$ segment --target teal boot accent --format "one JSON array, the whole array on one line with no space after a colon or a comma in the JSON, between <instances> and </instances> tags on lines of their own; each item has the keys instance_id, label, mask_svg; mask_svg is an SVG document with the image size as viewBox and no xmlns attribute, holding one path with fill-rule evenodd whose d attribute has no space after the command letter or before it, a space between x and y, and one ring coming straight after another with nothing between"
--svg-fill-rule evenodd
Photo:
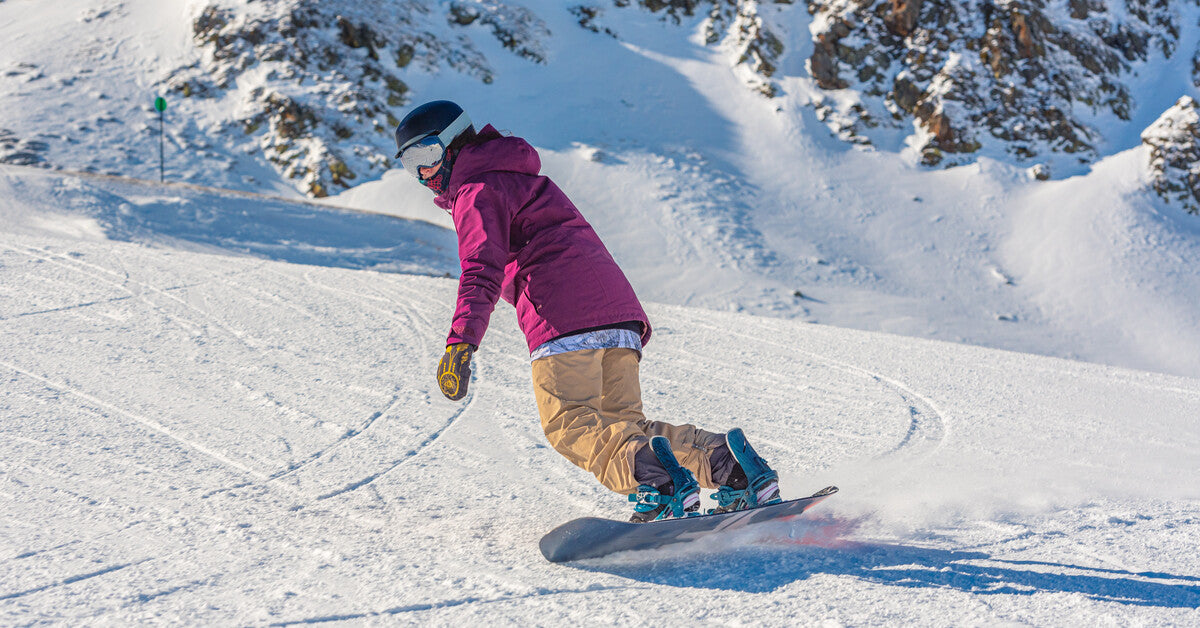
<instances>
[{"instance_id":1,"label":"teal boot accent","mask_svg":"<svg viewBox=\"0 0 1200 628\"><path fill-rule=\"evenodd\" d=\"M650 446L673 480L660 488L647 485L639 486L636 493L628 496L629 501L636 503L635 511L630 521L636 523L699 515L700 496L698 483L690 471L680 466L672 451L668 440L660 436L656 436L651 439Z\"/></svg>"},{"instance_id":2,"label":"teal boot accent","mask_svg":"<svg viewBox=\"0 0 1200 628\"><path fill-rule=\"evenodd\" d=\"M714 495L718 505L710 514L729 512L763 506L781 502L778 481L778 475L755 451L748 443L741 428L735 428L726 435L727 444L745 477L745 486L738 488L731 486L721 486Z\"/></svg>"}]
</instances>

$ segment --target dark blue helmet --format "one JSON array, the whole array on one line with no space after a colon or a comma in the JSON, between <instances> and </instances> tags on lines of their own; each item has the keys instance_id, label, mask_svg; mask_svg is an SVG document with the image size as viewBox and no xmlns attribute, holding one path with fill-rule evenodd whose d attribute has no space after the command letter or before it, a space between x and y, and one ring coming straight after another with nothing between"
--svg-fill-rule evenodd
<instances>
[{"instance_id":1,"label":"dark blue helmet","mask_svg":"<svg viewBox=\"0 0 1200 628\"><path fill-rule=\"evenodd\" d=\"M470 119L460 106L450 101L440 100L421 105L406 115L395 130L395 139L398 151L395 158L399 159L406 148L427 137L438 136L443 147L448 147L459 134L472 127Z\"/></svg>"}]
</instances>

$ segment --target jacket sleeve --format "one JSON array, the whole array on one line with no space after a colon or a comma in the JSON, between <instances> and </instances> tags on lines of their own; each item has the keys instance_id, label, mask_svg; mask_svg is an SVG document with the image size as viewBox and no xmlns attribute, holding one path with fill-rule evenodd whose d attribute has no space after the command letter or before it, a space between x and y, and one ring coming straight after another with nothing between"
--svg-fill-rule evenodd
<instances>
[{"instance_id":1,"label":"jacket sleeve","mask_svg":"<svg viewBox=\"0 0 1200 628\"><path fill-rule=\"evenodd\" d=\"M459 283L456 307L447 344L466 342L478 347L486 331L492 313L501 293L507 261L511 218L510 204L495 186L487 183L471 183L463 186L455 198L453 217L458 239L458 251L462 270Z\"/></svg>"}]
</instances>

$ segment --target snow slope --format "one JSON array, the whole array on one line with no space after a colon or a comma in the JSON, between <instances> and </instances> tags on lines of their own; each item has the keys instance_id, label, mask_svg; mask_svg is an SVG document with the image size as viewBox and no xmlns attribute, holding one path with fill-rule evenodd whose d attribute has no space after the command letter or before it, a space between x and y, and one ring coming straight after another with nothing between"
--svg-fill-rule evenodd
<instances>
[{"instance_id":1,"label":"snow slope","mask_svg":"<svg viewBox=\"0 0 1200 628\"><path fill-rule=\"evenodd\" d=\"M1139 69L1134 123L1096 123L1113 155L1082 175L1039 183L1024 169L988 159L961 168L933 171L915 167L898 134L892 150L857 149L831 136L812 104L832 96L816 86L804 67L812 49L809 15L795 7L762 5L761 11L794 13L800 21L779 32L788 45L774 77L781 96L769 100L746 86L748 68L734 64L737 51L703 44L702 16L676 22L635 8L607 8L595 25L618 32L619 38L586 30L564 2L523 1L544 25L536 39L547 63L535 63L504 48L487 25L436 27L448 41L462 36L486 60L491 83L435 65L399 69L414 102L447 97L464 104L476 120L530 139L543 155L544 169L571 196L605 239L642 297L657 302L766 315L1200 377L1200 227L1145 191L1146 154L1136 145L1141 128L1186 87L1187 53L1197 33L1186 28L1181 50L1170 63ZM157 179L157 117L150 104L173 70L197 64L201 54L191 36L192 22L206 4L95 0L0 2L0 144L52 166ZM224 97L187 99L167 93L167 180L297 196L294 181L284 180L262 156L258 137L219 126L241 114L238 95L273 86L265 66L252 65ZM342 193L333 203L450 226L424 189L396 170ZM317 95L329 85L315 81L288 89ZM443 258L420 272L456 272ZM388 133L374 133L384 153L391 154ZM428 237L452 243L452 233Z\"/></svg>"},{"instance_id":2,"label":"snow slope","mask_svg":"<svg viewBox=\"0 0 1200 628\"><path fill-rule=\"evenodd\" d=\"M438 275L447 253L438 239L389 252L357 244L392 223L394 241L424 233L425 226L274 201L6 168L0 175L0 624L178 623L235 625L465 623L540 625L677 623L692 619L715 624L876 624L1195 625L1200 623L1200 424L1200 380L776 318L649 303L657 331L641 368L647 414L722 430L741 424L782 475L785 496L794 497L833 482L843 489L801 521L755 536L563 565L547 564L535 548L540 535L565 519L584 515L625 516L629 506L548 448L538 427L524 347L510 306L501 306L477 360L471 395L461 404L442 399L431 376L453 305L454 279L380 271L391 256ZM198 212L212 218L201 231L189 218Z\"/></svg>"},{"instance_id":3,"label":"snow slope","mask_svg":"<svg viewBox=\"0 0 1200 628\"><path fill-rule=\"evenodd\" d=\"M739 68L731 68L723 50L702 46L694 24L677 27L610 13L606 19L622 35L620 40L575 29L569 16L546 10L553 63L535 67L498 51L492 56L499 82L511 76L521 89L483 89L467 78L440 76L417 92L462 102L474 118L531 140L543 156L543 169L571 196L604 238L642 296L661 302L743 312L1063 357L1200 377L1200 265L1200 225L1147 192L1147 154L1133 142L1080 176L1042 183L1025 169L985 158L969 166L937 171L914 168L903 154L852 147L830 136L810 105L822 96L804 73L775 76L784 94L768 101L745 87ZM399 171L340 194L335 203L451 225L429 202L429 193ZM1103 131L1123 138L1129 130L1112 126Z\"/></svg>"}]
</instances>

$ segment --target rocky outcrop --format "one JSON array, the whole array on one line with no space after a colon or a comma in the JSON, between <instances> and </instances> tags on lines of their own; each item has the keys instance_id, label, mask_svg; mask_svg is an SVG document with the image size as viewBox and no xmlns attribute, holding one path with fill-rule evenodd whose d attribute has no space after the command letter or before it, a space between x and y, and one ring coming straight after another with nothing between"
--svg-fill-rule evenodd
<instances>
[{"instance_id":1,"label":"rocky outcrop","mask_svg":"<svg viewBox=\"0 0 1200 628\"><path fill-rule=\"evenodd\" d=\"M843 140L870 145L873 136L893 136L910 128L915 131L906 144L915 148L922 164L948 166L972 161L981 149L989 147L1020 162L1037 162L1053 155L1084 163L1097 159L1102 138L1093 121L1108 116L1129 121L1135 103L1127 79L1140 63L1176 53L1181 29L1180 7L1165 0L1069 0L1061 3L1044 0L808 0L812 49L806 66L816 86L830 94L813 99L818 115ZM748 83L769 97L782 92L774 77L785 51L785 34L799 21L790 0L614 0L617 7L634 4L678 21L686 16L707 15L702 25L708 44L728 47L736 64L747 69ZM1193 59L1195 82L1200 86L1200 55Z\"/></svg>"},{"instance_id":2,"label":"rocky outcrop","mask_svg":"<svg viewBox=\"0 0 1200 628\"><path fill-rule=\"evenodd\" d=\"M852 111L833 120L835 131L847 138L867 132L862 127L883 124L898 128L915 121L922 162L928 165L961 163L985 145L994 145L1022 162L1050 153L1070 154L1085 162L1097 157L1098 132L1087 120L1106 113L1128 121L1134 98L1123 80L1134 64L1156 54L1173 55L1179 36L1178 16L1165 0L1072 0L1064 6L1035 0L810 0L808 7L814 18L814 50L808 64L815 83L827 90L853 89L859 96L861 116Z\"/></svg>"},{"instance_id":3,"label":"rocky outcrop","mask_svg":"<svg viewBox=\"0 0 1200 628\"><path fill-rule=\"evenodd\" d=\"M496 39L506 48L522 57L541 64L546 63L546 54L542 43L550 34L541 19L525 8L516 6L507 6L498 2L466 2L456 1L449 4L449 18L452 23L462 26L468 26L476 23L488 27Z\"/></svg>"},{"instance_id":4,"label":"rocky outcrop","mask_svg":"<svg viewBox=\"0 0 1200 628\"><path fill-rule=\"evenodd\" d=\"M727 52L736 73L767 98L782 94L781 66L801 38L812 37L806 65L817 88L813 103L819 118L846 141L909 146L928 167L971 162L981 151L1038 166L1038 177L1047 177L1055 160L1092 162L1103 148L1095 120L1130 119L1135 103L1127 79L1142 63L1192 51L1177 52L1181 28L1178 6L1163 0L807 0L588 0L566 8L583 28L618 38L619 34L602 23L605 12L642 9L672 23L692 22L707 44ZM384 171L391 165L388 136L411 97L407 74L453 71L491 84L495 73L472 39L493 38L509 51L534 63L548 63L549 30L537 15L509 0L393 0L365 3L322 3L315 0L264 0L234 4L214 1L196 12L193 35L204 56L197 64L174 71L167 85L194 103L194 112L220 110L225 117L208 122L216 134L240 134L239 149L250 144L306 192L317 197ZM797 32L805 9L812 15L808 33ZM1200 87L1200 53L1195 53L1193 79ZM219 108L198 101L220 101Z\"/></svg>"},{"instance_id":5,"label":"rocky outcrop","mask_svg":"<svg viewBox=\"0 0 1200 628\"><path fill-rule=\"evenodd\" d=\"M1160 197L1192 214L1200 216L1200 107L1193 98L1185 96L1163 114L1141 134L1142 142L1150 148L1149 168L1151 175L1151 186Z\"/></svg>"},{"instance_id":6,"label":"rocky outcrop","mask_svg":"<svg viewBox=\"0 0 1200 628\"><path fill-rule=\"evenodd\" d=\"M717 3L710 12L705 24L706 40L710 43L719 43L731 51L736 64L748 68L751 77L748 81L753 88L769 97L774 97L781 91L778 85L772 81L785 48L780 37L775 34L760 14L758 2L737 1L733 2Z\"/></svg>"},{"instance_id":7,"label":"rocky outcrop","mask_svg":"<svg viewBox=\"0 0 1200 628\"><path fill-rule=\"evenodd\" d=\"M542 21L525 8L496 0L456 1L431 6L425 1L399 0L383 3L323 3L316 0L267 0L229 8L229 3L214 3L200 9L193 22L193 38L203 54L200 63L173 71L166 86L187 98L223 100L234 118L212 121L217 134L237 133L256 144L265 158L309 195L320 197L352 184L362 176L377 176L391 166L390 135L401 109L410 103L410 88L402 77L411 69L427 72L451 70L491 84L494 73L484 56L466 36L468 29L482 28L510 51L538 63L545 62L544 40L550 36Z\"/></svg>"}]
</instances>

